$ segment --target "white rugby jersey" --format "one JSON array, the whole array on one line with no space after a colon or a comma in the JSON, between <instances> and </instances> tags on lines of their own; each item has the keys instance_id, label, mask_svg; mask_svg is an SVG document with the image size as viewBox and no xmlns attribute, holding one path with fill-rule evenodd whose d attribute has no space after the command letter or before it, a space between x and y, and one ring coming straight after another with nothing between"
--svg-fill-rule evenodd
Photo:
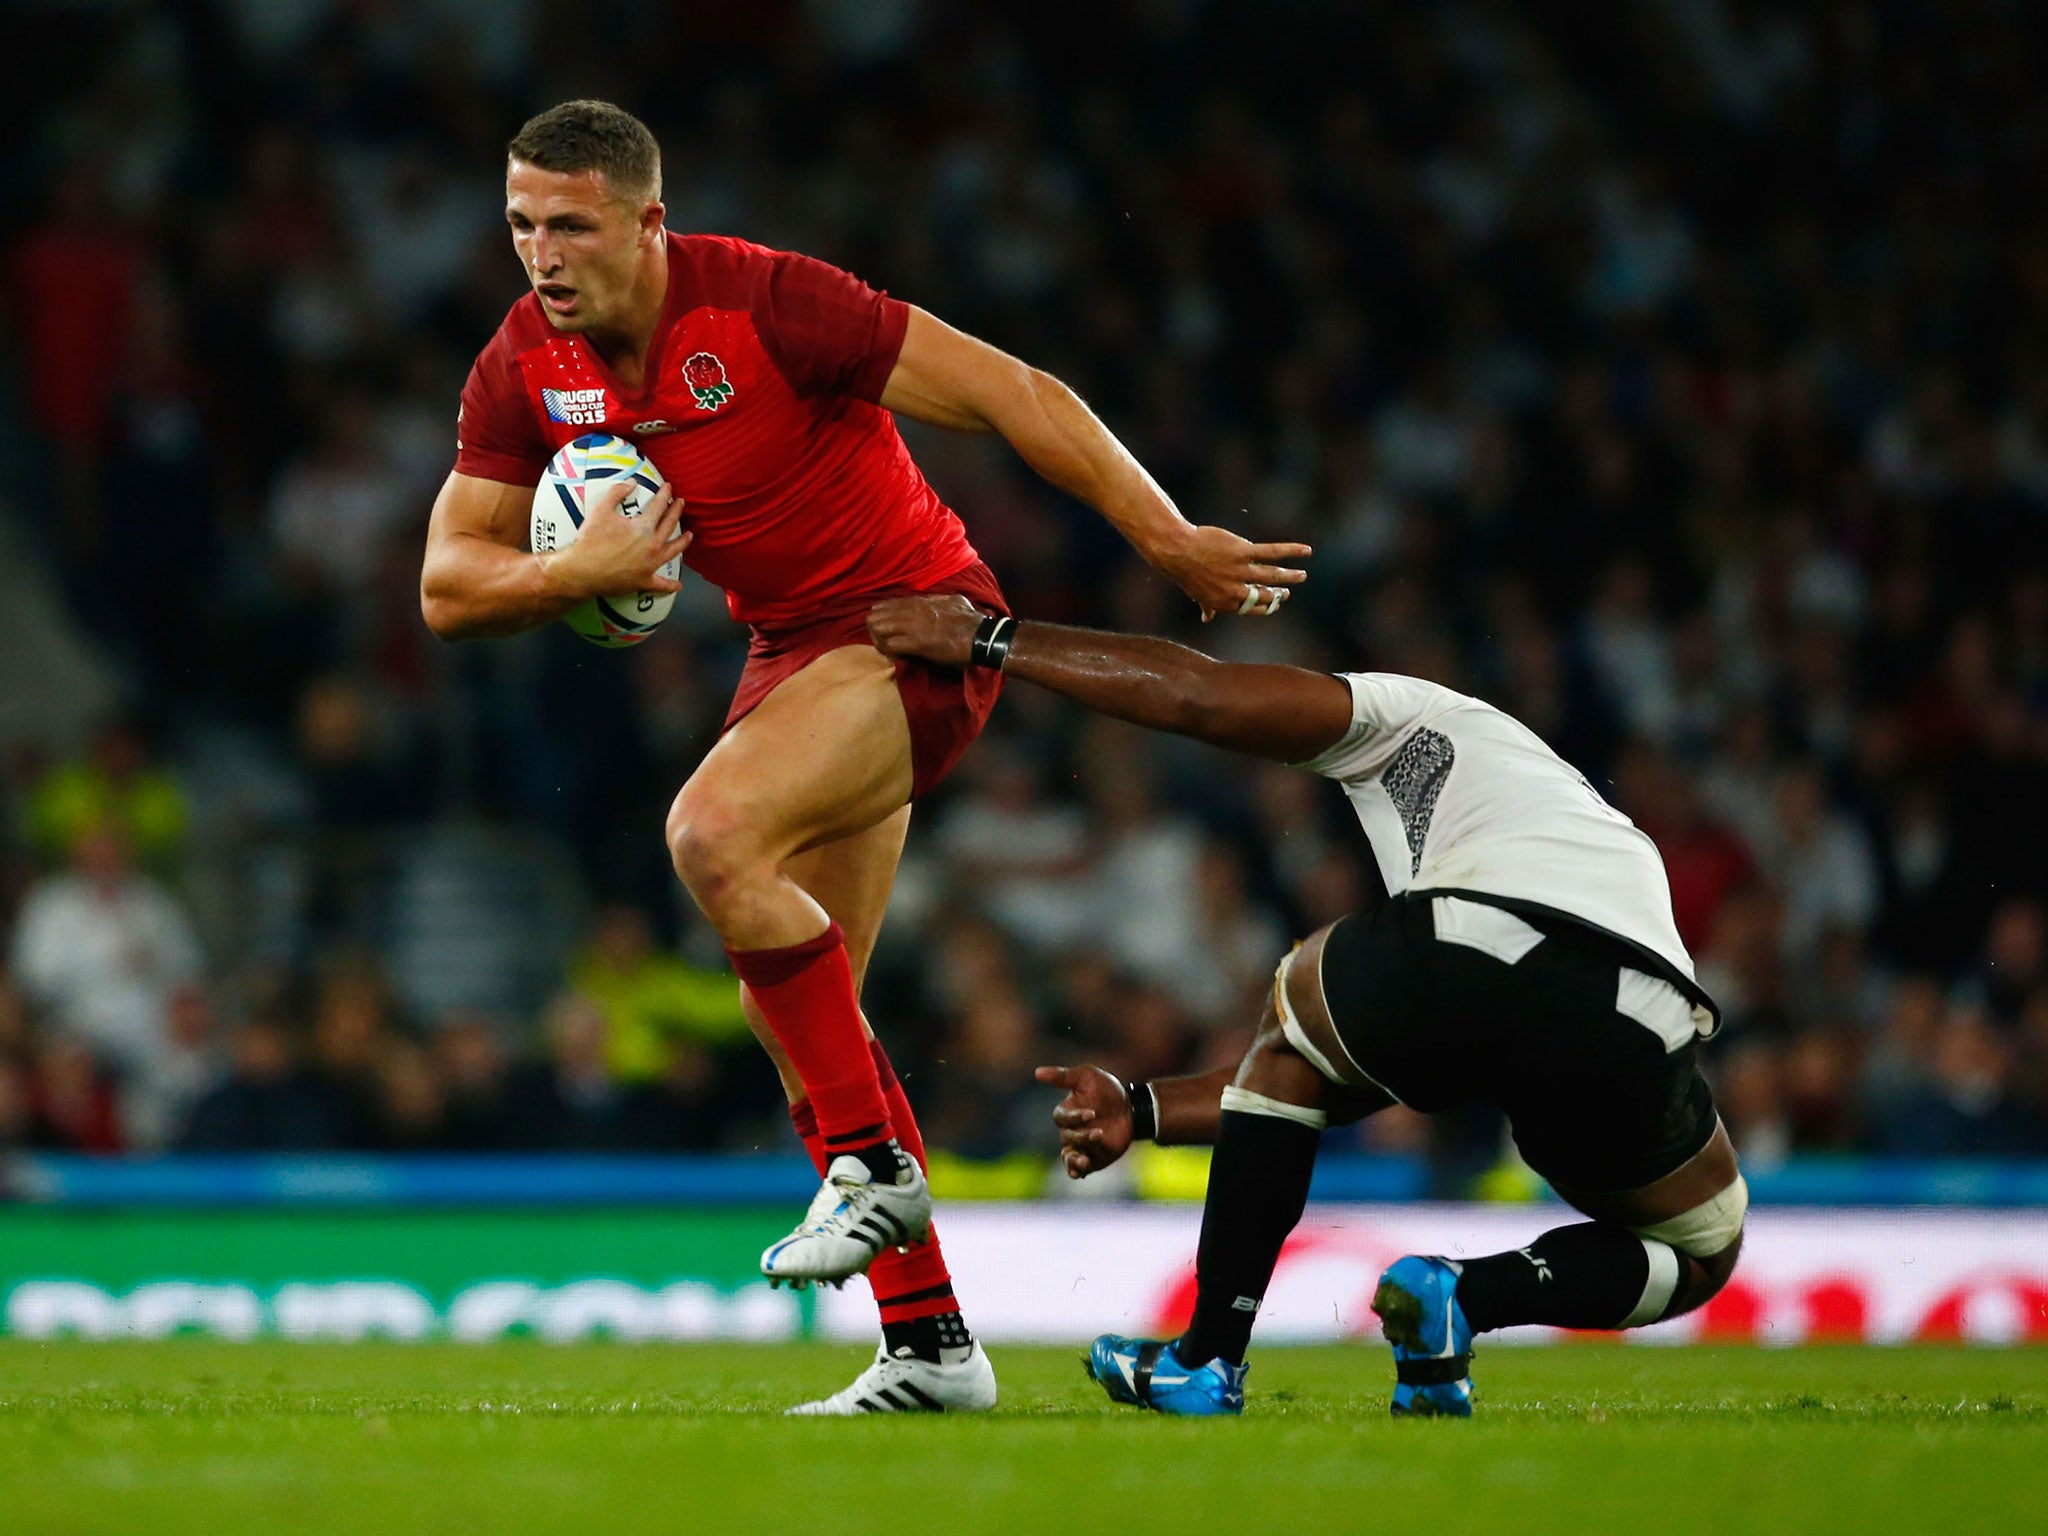
<instances>
[{"instance_id":1,"label":"white rugby jersey","mask_svg":"<svg viewBox=\"0 0 2048 1536\"><path fill-rule=\"evenodd\" d=\"M1338 742L1302 767L1341 783L1372 848L1387 891L1450 894L1563 916L1619 938L1654 960L1695 1001L1698 1032L1709 1035L1719 1023L1676 929L1666 871L1654 843L1527 727L1491 705L1432 683L1399 674L1342 674L1353 696L1352 726Z\"/></svg>"}]
</instances>

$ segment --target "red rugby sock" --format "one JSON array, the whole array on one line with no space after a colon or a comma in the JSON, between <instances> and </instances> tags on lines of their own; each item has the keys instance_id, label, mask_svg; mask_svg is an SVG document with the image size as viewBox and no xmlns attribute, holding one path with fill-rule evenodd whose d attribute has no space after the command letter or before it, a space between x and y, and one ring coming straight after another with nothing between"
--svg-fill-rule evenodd
<instances>
[{"instance_id":1,"label":"red rugby sock","mask_svg":"<svg viewBox=\"0 0 2048 1536\"><path fill-rule=\"evenodd\" d=\"M887 1104L863 1027L842 932L836 921L815 939L784 948L726 952L736 973L752 993L771 1030L801 1080L817 1120L825 1153L833 1157L886 1143L894 1136Z\"/></svg>"},{"instance_id":2,"label":"red rugby sock","mask_svg":"<svg viewBox=\"0 0 2048 1536\"><path fill-rule=\"evenodd\" d=\"M955 1312L958 1306L935 1225L926 1240L903 1250L889 1248L876 1258L867 1271L884 1325ZM870 1041L873 1057L889 1106L900 1146L923 1166L925 1161L923 1144L899 1080L879 1041ZM792 1122L821 1176L828 1159L810 1101L800 1100L788 1106Z\"/></svg>"},{"instance_id":3,"label":"red rugby sock","mask_svg":"<svg viewBox=\"0 0 2048 1536\"><path fill-rule=\"evenodd\" d=\"M927 1240L900 1253L890 1249L869 1270L884 1324L957 1311L951 1280L934 1226ZM869 1039L871 1053L899 1146L924 1169L926 1152L916 1120L900 1080L879 1039Z\"/></svg>"}]
</instances>

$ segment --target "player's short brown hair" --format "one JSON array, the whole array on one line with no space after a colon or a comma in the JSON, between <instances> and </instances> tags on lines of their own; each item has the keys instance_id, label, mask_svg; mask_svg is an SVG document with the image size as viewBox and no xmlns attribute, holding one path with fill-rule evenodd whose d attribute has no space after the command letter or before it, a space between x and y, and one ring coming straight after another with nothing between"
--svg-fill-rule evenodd
<instances>
[{"instance_id":1,"label":"player's short brown hair","mask_svg":"<svg viewBox=\"0 0 2048 1536\"><path fill-rule=\"evenodd\" d=\"M629 198L643 195L657 201L661 194L661 158L658 144L645 124L624 109L602 100L582 99L562 103L528 120L507 145L507 157L548 171L569 174L600 172L613 194Z\"/></svg>"}]
</instances>

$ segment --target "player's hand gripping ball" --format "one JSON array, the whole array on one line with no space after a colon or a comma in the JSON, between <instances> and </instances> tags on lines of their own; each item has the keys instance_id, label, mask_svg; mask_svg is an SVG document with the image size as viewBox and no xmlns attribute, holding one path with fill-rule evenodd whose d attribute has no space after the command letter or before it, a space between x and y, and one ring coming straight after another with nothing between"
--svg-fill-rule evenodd
<instances>
[{"instance_id":1,"label":"player's hand gripping ball","mask_svg":"<svg viewBox=\"0 0 2048 1536\"><path fill-rule=\"evenodd\" d=\"M580 437L562 448L549 463L535 493L530 522L531 547L537 554L564 549L576 541L588 511L625 476L631 485L617 511L627 518L638 516L662 488L661 476L632 443L611 435L593 434ZM561 620L587 641L609 648L624 648L640 643L658 627L673 607L674 593L643 591L634 594L592 597L564 613ZM659 567L659 575L673 581L680 578L680 555Z\"/></svg>"}]
</instances>

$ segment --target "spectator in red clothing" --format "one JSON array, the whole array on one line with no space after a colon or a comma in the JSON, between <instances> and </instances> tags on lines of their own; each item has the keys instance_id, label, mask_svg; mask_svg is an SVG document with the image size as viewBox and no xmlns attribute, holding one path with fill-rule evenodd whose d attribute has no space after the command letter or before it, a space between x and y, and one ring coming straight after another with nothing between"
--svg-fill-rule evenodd
<instances>
[{"instance_id":1,"label":"spectator in red clothing","mask_svg":"<svg viewBox=\"0 0 2048 1536\"><path fill-rule=\"evenodd\" d=\"M58 1035L47 1040L37 1054L28 1085L34 1143L50 1149L103 1155L122 1152L124 1146L113 1088L88 1049L76 1040Z\"/></svg>"},{"instance_id":2,"label":"spectator in red clothing","mask_svg":"<svg viewBox=\"0 0 2048 1536\"><path fill-rule=\"evenodd\" d=\"M1923 759L1947 763L1967 752L1982 740L1987 716L1995 701L1997 689L1996 636L1986 616L1971 613L1958 620L1949 635L1939 662L1909 696L1905 723L1910 744Z\"/></svg>"},{"instance_id":3,"label":"spectator in red clothing","mask_svg":"<svg viewBox=\"0 0 2048 1536\"><path fill-rule=\"evenodd\" d=\"M30 1142L33 1126L28 1075L19 1062L0 1055L0 1151L23 1146Z\"/></svg>"},{"instance_id":4,"label":"spectator in red clothing","mask_svg":"<svg viewBox=\"0 0 2048 1536\"><path fill-rule=\"evenodd\" d=\"M1827 1027L1805 1031L1793 1039L1782 1057L1782 1086L1793 1148L1800 1150L1846 1151L1855 1148L1860 1130L1855 1099L1858 1041L1841 1028Z\"/></svg>"},{"instance_id":5,"label":"spectator in red clothing","mask_svg":"<svg viewBox=\"0 0 2048 1536\"><path fill-rule=\"evenodd\" d=\"M48 218L21 241L7 265L14 292L24 298L16 307L29 418L54 451L54 488L62 515L57 524L65 560L77 571L90 567L100 546L100 471L113 417L113 401L126 367L135 291L142 262L140 242L108 213L101 177L91 168L79 167L53 180L54 203Z\"/></svg>"},{"instance_id":6,"label":"spectator in red clothing","mask_svg":"<svg viewBox=\"0 0 2048 1536\"><path fill-rule=\"evenodd\" d=\"M0 1060L16 1059L26 1054L30 1039L28 1009L21 993L15 985L4 963L0 963Z\"/></svg>"},{"instance_id":7,"label":"spectator in red clothing","mask_svg":"<svg viewBox=\"0 0 2048 1536\"><path fill-rule=\"evenodd\" d=\"M1674 770L1670 762L1648 745L1638 744L1625 754L1616 773L1616 794L1621 808L1654 840L1663 858L1670 884L1676 925L1688 949L1697 956L1706 949L1725 898L1756 880L1756 868L1739 835L1710 814L1686 776Z\"/></svg>"},{"instance_id":8,"label":"spectator in red clothing","mask_svg":"<svg viewBox=\"0 0 2048 1536\"><path fill-rule=\"evenodd\" d=\"M17 291L28 299L18 312L32 421L70 458L94 456L105 442L111 419L110 407L125 364L141 257L138 240L107 216L99 176L83 167L56 179L51 215L21 242L11 263Z\"/></svg>"},{"instance_id":9,"label":"spectator in red clothing","mask_svg":"<svg viewBox=\"0 0 2048 1536\"><path fill-rule=\"evenodd\" d=\"M272 124L261 130L247 146L239 195L233 206L237 216L221 234L235 263L257 273L272 273L314 266L333 245L337 223L333 210L333 190L326 163L308 140L281 124Z\"/></svg>"}]
</instances>

